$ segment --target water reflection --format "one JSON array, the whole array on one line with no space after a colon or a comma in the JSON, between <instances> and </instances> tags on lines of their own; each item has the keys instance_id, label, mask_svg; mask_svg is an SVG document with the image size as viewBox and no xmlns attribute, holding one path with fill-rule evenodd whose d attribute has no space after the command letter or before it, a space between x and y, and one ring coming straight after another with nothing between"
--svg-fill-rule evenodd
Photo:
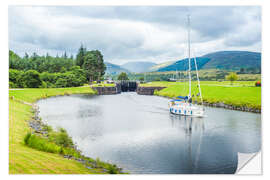
<instances>
[{"instance_id":1,"label":"water reflection","mask_svg":"<svg viewBox=\"0 0 270 180\"><path fill-rule=\"evenodd\" d=\"M196 173L200 156L201 150L202 138L205 127L204 126L204 119L202 118L187 116L182 116L170 114L170 118L172 123L172 127L173 127L185 132L186 156L187 154L188 160L188 165L190 170L192 170L192 173ZM197 143L198 144L192 144L192 135L194 136L199 135L199 139ZM195 153L193 158L192 156L192 151L194 147L194 151Z\"/></svg>"},{"instance_id":2,"label":"water reflection","mask_svg":"<svg viewBox=\"0 0 270 180\"><path fill-rule=\"evenodd\" d=\"M173 115L168 112L167 99L161 97L151 96L141 96L134 93L123 93L118 95L98 96L90 97L92 96L81 95L51 98L39 101L40 110L42 119L54 127L61 127L65 128L75 141L85 155L118 164L130 173L157 173L176 174L180 173L184 174L195 173L234 173L237 167L237 152L256 152L260 150L261 140L260 115L256 114L213 108L206 108L207 117L201 118Z\"/></svg>"}]
</instances>

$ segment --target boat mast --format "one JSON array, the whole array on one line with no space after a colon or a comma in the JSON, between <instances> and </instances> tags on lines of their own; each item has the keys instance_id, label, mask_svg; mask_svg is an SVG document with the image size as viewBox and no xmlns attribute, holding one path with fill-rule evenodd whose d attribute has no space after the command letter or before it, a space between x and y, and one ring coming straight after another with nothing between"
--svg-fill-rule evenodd
<instances>
[{"instance_id":1,"label":"boat mast","mask_svg":"<svg viewBox=\"0 0 270 180\"><path fill-rule=\"evenodd\" d=\"M198 84L199 92L202 105L203 105L203 102L201 90L199 77L197 63L195 51L194 52L194 60L196 72Z\"/></svg>"},{"instance_id":2,"label":"boat mast","mask_svg":"<svg viewBox=\"0 0 270 180\"><path fill-rule=\"evenodd\" d=\"M188 15L188 54L189 68L189 98L191 98L191 71L190 56L190 15Z\"/></svg>"}]
</instances>

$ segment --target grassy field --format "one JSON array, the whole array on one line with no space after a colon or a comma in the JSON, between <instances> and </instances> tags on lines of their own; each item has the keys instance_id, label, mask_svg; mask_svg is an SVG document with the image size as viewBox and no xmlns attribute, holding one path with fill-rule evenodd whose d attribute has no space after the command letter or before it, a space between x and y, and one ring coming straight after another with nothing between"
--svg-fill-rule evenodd
<instances>
[{"instance_id":1,"label":"grassy field","mask_svg":"<svg viewBox=\"0 0 270 180\"><path fill-rule=\"evenodd\" d=\"M233 83L233 85L228 81L219 82L215 81L201 81L201 86L203 98L204 101L212 103L221 102L231 105L253 107L251 108L261 109L261 87L254 87L255 81L238 81ZM156 95L170 97L172 98L180 95L184 96L188 94L188 83L180 82L160 82L156 81L158 82L153 82L144 84L140 84L140 86L157 86L168 87L164 89L155 93ZM197 83L192 81L192 94L196 95L198 92Z\"/></svg>"},{"instance_id":2,"label":"grassy field","mask_svg":"<svg viewBox=\"0 0 270 180\"><path fill-rule=\"evenodd\" d=\"M102 84L94 84L90 86L92 87L115 87L115 84L106 84L100 83Z\"/></svg>"},{"instance_id":3,"label":"grassy field","mask_svg":"<svg viewBox=\"0 0 270 180\"><path fill-rule=\"evenodd\" d=\"M60 155L36 150L25 145L24 140L25 135L30 131L28 124L28 122L33 115L31 103L32 103L41 98L52 96L70 94L94 94L94 92L91 88L87 87L79 87L75 88L68 88L46 89L34 89L10 90L9 93L10 100L9 103L9 173L12 174L92 174L103 173L98 169L93 169L89 170L82 164L74 160L69 160Z\"/></svg>"}]
</instances>

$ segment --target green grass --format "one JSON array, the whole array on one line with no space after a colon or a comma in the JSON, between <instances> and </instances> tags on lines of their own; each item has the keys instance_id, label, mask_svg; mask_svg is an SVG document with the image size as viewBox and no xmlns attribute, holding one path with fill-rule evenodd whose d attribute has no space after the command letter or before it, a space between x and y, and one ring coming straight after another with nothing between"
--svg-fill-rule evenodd
<instances>
[{"instance_id":1,"label":"green grass","mask_svg":"<svg viewBox=\"0 0 270 180\"><path fill-rule=\"evenodd\" d=\"M201 85L203 100L211 103L222 102L226 104L237 106L244 106L259 109L261 109L261 87L254 87L255 81L238 81L233 83L233 85L228 81L219 82L215 81L201 81ZM188 94L188 83L180 82L151 82L153 83L142 84L139 86L159 86L168 87L161 90L155 92L155 95L170 97L171 98L179 96L179 95L184 96ZM198 93L198 89L196 86L196 82L192 82L192 94L196 95Z\"/></svg>"},{"instance_id":2,"label":"green grass","mask_svg":"<svg viewBox=\"0 0 270 180\"><path fill-rule=\"evenodd\" d=\"M74 149L66 148L61 152L59 146L36 135L26 135L31 131L28 125L28 121L34 116L30 102L32 103L41 98L59 95L78 93L84 93L93 94L94 92L90 87L77 87L75 88L40 89L34 89L12 90L9 91L10 100L9 103L9 173L12 174L90 174L105 173L98 168L96 168L89 170L82 164L72 159L67 159L60 155L59 152L66 154L72 154L76 157ZM114 165L102 162L103 166L109 170L112 169L115 171ZM94 161L90 157L89 160Z\"/></svg>"},{"instance_id":3,"label":"green grass","mask_svg":"<svg viewBox=\"0 0 270 180\"><path fill-rule=\"evenodd\" d=\"M30 103L32 103L38 100L39 99L45 98L53 96L63 95L78 94L95 94L95 92L89 87L74 87L70 88L47 88L43 89L39 88L30 88L13 90L9 90L9 97L22 101Z\"/></svg>"},{"instance_id":4,"label":"green grass","mask_svg":"<svg viewBox=\"0 0 270 180\"><path fill-rule=\"evenodd\" d=\"M94 84L90 86L92 87L115 87L115 84L106 84L100 83L102 84Z\"/></svg>"}]
</instances>

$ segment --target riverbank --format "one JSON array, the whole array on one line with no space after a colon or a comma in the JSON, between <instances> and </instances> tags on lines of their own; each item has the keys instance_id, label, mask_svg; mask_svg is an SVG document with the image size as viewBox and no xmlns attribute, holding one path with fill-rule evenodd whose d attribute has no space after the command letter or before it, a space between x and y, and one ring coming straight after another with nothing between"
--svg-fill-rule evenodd
<instances>
[{"instance_id":1,"label":"riverbank","mask_svg":"<svg viewBox=\"0 0 270 180\"><path fill-rule=\"evenodd\" d=\"M75 94L93 94L97 93L88 87L76 87L72 88L61 88L39 89L10 90L9 93L9 161L9 173L12 174L108 174L115 166L103 162L99 160L95 160L83 156L75 157L72 156L67 153L62 155L58 153L51 153L38 150L34 148L31 148L25 144L25 137L31 131L33 135L37 135L40 139L44 137L38 135L38 133L34 127L43 126L42 122L40 120L36 115L36 108L33 109L33 103L39 99L53 96ZM38 125L33 125L33 122L37 123L40 121ZM76 153L80 154L78 150Z\"/></svg>"},{"instance_id":2,"label":"riverbank","mask_svg":"<svg viewBox=\"0 0 270 180\"><path fill-rule=\"evenodd\" d=\"M220 107L230 109L259 113L261 112L261 87L255 87L254 82L246 81L237 81L232 85L227 81L222 82L212 81L201 81L201 85L203 100L207 106ZM155 95L167 97L172 98L179 96L184 96L188 94L188 84L183 82L153 82L145 84L140 84L140 86L147 87L161 86L166 88L159 91L155 91ZM193 99L199 101L199 99L195 96L198 92L197 83L192 81L192 94L195 94Z\"/></svg>"}]
</instances>

